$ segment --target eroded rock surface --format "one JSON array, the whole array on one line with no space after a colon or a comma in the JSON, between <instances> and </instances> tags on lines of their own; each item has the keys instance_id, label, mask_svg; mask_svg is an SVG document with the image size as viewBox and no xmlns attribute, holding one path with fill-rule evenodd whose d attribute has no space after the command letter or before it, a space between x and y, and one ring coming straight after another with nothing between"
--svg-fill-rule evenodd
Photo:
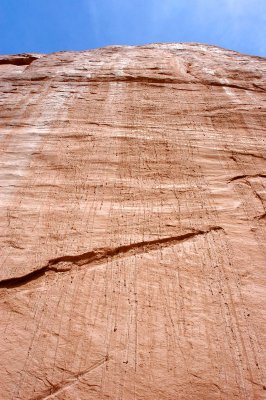
<instances>
[{"instance_id":1,"label":"eroded rock surface","mask_svg":"<svg viewBox=\"0 0 266 400\"><path fill-rule=\"evenodd\" d=\"M0 57L0 124L1 142L0 187L1 260L0 277L0 396L1 400L75 399L86 400L201 400L264 399L266 395L265 368L265 279L266 163L265 122L266 60L200 44L157 44L139 47L114 47L82 52L64 52L46 55L28 54Z\"/></svg>"}]
</instances>

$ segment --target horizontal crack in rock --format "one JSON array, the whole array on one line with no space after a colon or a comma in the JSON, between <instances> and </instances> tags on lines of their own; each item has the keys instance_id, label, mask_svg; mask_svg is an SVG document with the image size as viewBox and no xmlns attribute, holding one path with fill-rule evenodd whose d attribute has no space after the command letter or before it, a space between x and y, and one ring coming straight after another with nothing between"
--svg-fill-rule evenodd
<instances>
[{"instance_id":1,"label":"horizontal crack in rock","mask_svg":"<svg viewBox=\"0 0 266 400\"><path fill-rule=\"evenodd\" d=\"M255 219L260 220L266 219L266 213L264 213L260 215L255 217Z\"/></svg>"},{"instance_id":2,"label":"horizontal crack in rock","mask_svg":"<svg viewBox=\"0 0 266 400\"><path fill-rule=\"evenodd\" d=\"M203 81L202 83L205 83L206 85L213 86L218 86L231 88L236 89L251 91L260 92L264 92L265 90L265 89L257 85L253 84L253 89L252 87L248 87L236 84L224 83L212 81ZM199 82L200 84L202 82L200 80Z\"/></svg>"},{"instance_id":3,"label":"horizontal crack in rock","mask_svg":"<svg viewBox=\"0 0 266 400\"><path fill-rule=\"evenodd\" d=\"M77 255L67 255L52 259L44 266L39 269L22 276L0 280L0 288L4 288L9 289L21 286L40 278L48 272L60 273L70 271L71 267L64 268L56 267L59 264L68 262L78 266L88 265L94 262L103 262L109 258L113 258L119 255L128 254L137 254L146 252L150 250L155 250L164 247L168 247L177 243L182 242L200 235L205 235L213 231L223 230L220 226L215 226L206 231L200 230L194 230L188 233L176 236L167 237L153 240L138 242L113 248L101 248Z\"/></svg>"},{"instance_id":4,"label":"horizontal crack in rock","mask_svg":"<svg viewBox=\"0 0 266 400\"><path fill-rule=\"evenodd\" d=\"M33 55L27 54L20 54L22 55L8 56L1 58L0 56L0 65L6 64L20 66L26 65L30 65L31 63L39 58Z\"/></svg>"},{"instance_id":5,"label":"horizontal crack in rock","mask_svg":"<svg viewBox=\"0 0 266 400\"><path fill-rule=\"evenodd\" d=\"M244 152L236 151L235 150L234 155L237 155L250 156L261 159L266 160L266 157L262 155L252 153L248 152Z\"/></svg>"},{"instance_id":6,"label":"horizontal crack in rock","mask_svg":"<svg viewBox=\"0 0 266 400\"><path fill-rule=\"evenodd\" d=\"M253 175L238 175L228 180L228 183L238 180L245 179L260 177L262 178L266 178L266 175L264 174L255 174Z\"/></svg>"}]
</instances>

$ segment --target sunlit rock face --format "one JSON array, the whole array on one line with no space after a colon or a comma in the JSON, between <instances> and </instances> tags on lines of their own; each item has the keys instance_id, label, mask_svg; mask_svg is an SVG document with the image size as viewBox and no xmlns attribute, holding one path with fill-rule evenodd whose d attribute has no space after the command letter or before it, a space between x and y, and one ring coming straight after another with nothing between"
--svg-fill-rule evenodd
<instances>
[{"instance_id":1,"label":"sunlit rock face","mask_svg":"<svg viewBox=\"0 0 266 400\"><path fill-rule=\"evenodd\" d=\"M0 132L1 136L0 181L1 266L0 273L0 400L72 399L87 400L200 400L265 399L265 282L266 158L265 125L266 60L210 46L195 44L156 44L140 47L114 47L82 52L63 52L46 55L30 54L0 57Z\"/></svg>"}]
</instances>

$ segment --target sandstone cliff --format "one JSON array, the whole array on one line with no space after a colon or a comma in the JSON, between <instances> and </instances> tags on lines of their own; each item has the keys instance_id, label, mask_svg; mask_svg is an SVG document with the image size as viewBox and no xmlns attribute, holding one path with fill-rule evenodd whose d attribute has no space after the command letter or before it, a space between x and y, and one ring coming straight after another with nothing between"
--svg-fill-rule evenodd
<instances>
[{"instance_id":1,"label":"sandstone cliff","mask_svg":"<svg viewBox=\"0 0 266 400\"><path fill-rule=\"evenodd\" d=\"M266 394L265 371L265 280L266 156L265 123L266 60L210 46L195 44L157 44L139 47L114 47L82 52L62 52L48 55L28 54L0 57L1 148L0 181L1 266L0 273L0 400L70 399L91 400L179 400L264 399Z\"/></svg>"}]
</instances>

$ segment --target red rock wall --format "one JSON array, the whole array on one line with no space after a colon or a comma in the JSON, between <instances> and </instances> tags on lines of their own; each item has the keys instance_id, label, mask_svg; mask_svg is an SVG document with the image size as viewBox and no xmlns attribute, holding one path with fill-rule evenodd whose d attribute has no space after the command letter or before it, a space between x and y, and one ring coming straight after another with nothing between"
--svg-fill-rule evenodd
<instances>
[{"instance_id":1,"label":"red rock wall","mask_svg":"<svg viewBox=\"0 0 266 400\"><path fill-rule=\"evenodd\" d=\"M266 60L204 45L192 44L163 44L138 47L113 47L83 52L64 52L46 55L0 56L0 150L0 216L1 232L0 305L0 400L70 399L89 400L179 400L264 399L266 394L265 371L265 234L266 166L265 120Z\"/></svg>"}]
</instances>

